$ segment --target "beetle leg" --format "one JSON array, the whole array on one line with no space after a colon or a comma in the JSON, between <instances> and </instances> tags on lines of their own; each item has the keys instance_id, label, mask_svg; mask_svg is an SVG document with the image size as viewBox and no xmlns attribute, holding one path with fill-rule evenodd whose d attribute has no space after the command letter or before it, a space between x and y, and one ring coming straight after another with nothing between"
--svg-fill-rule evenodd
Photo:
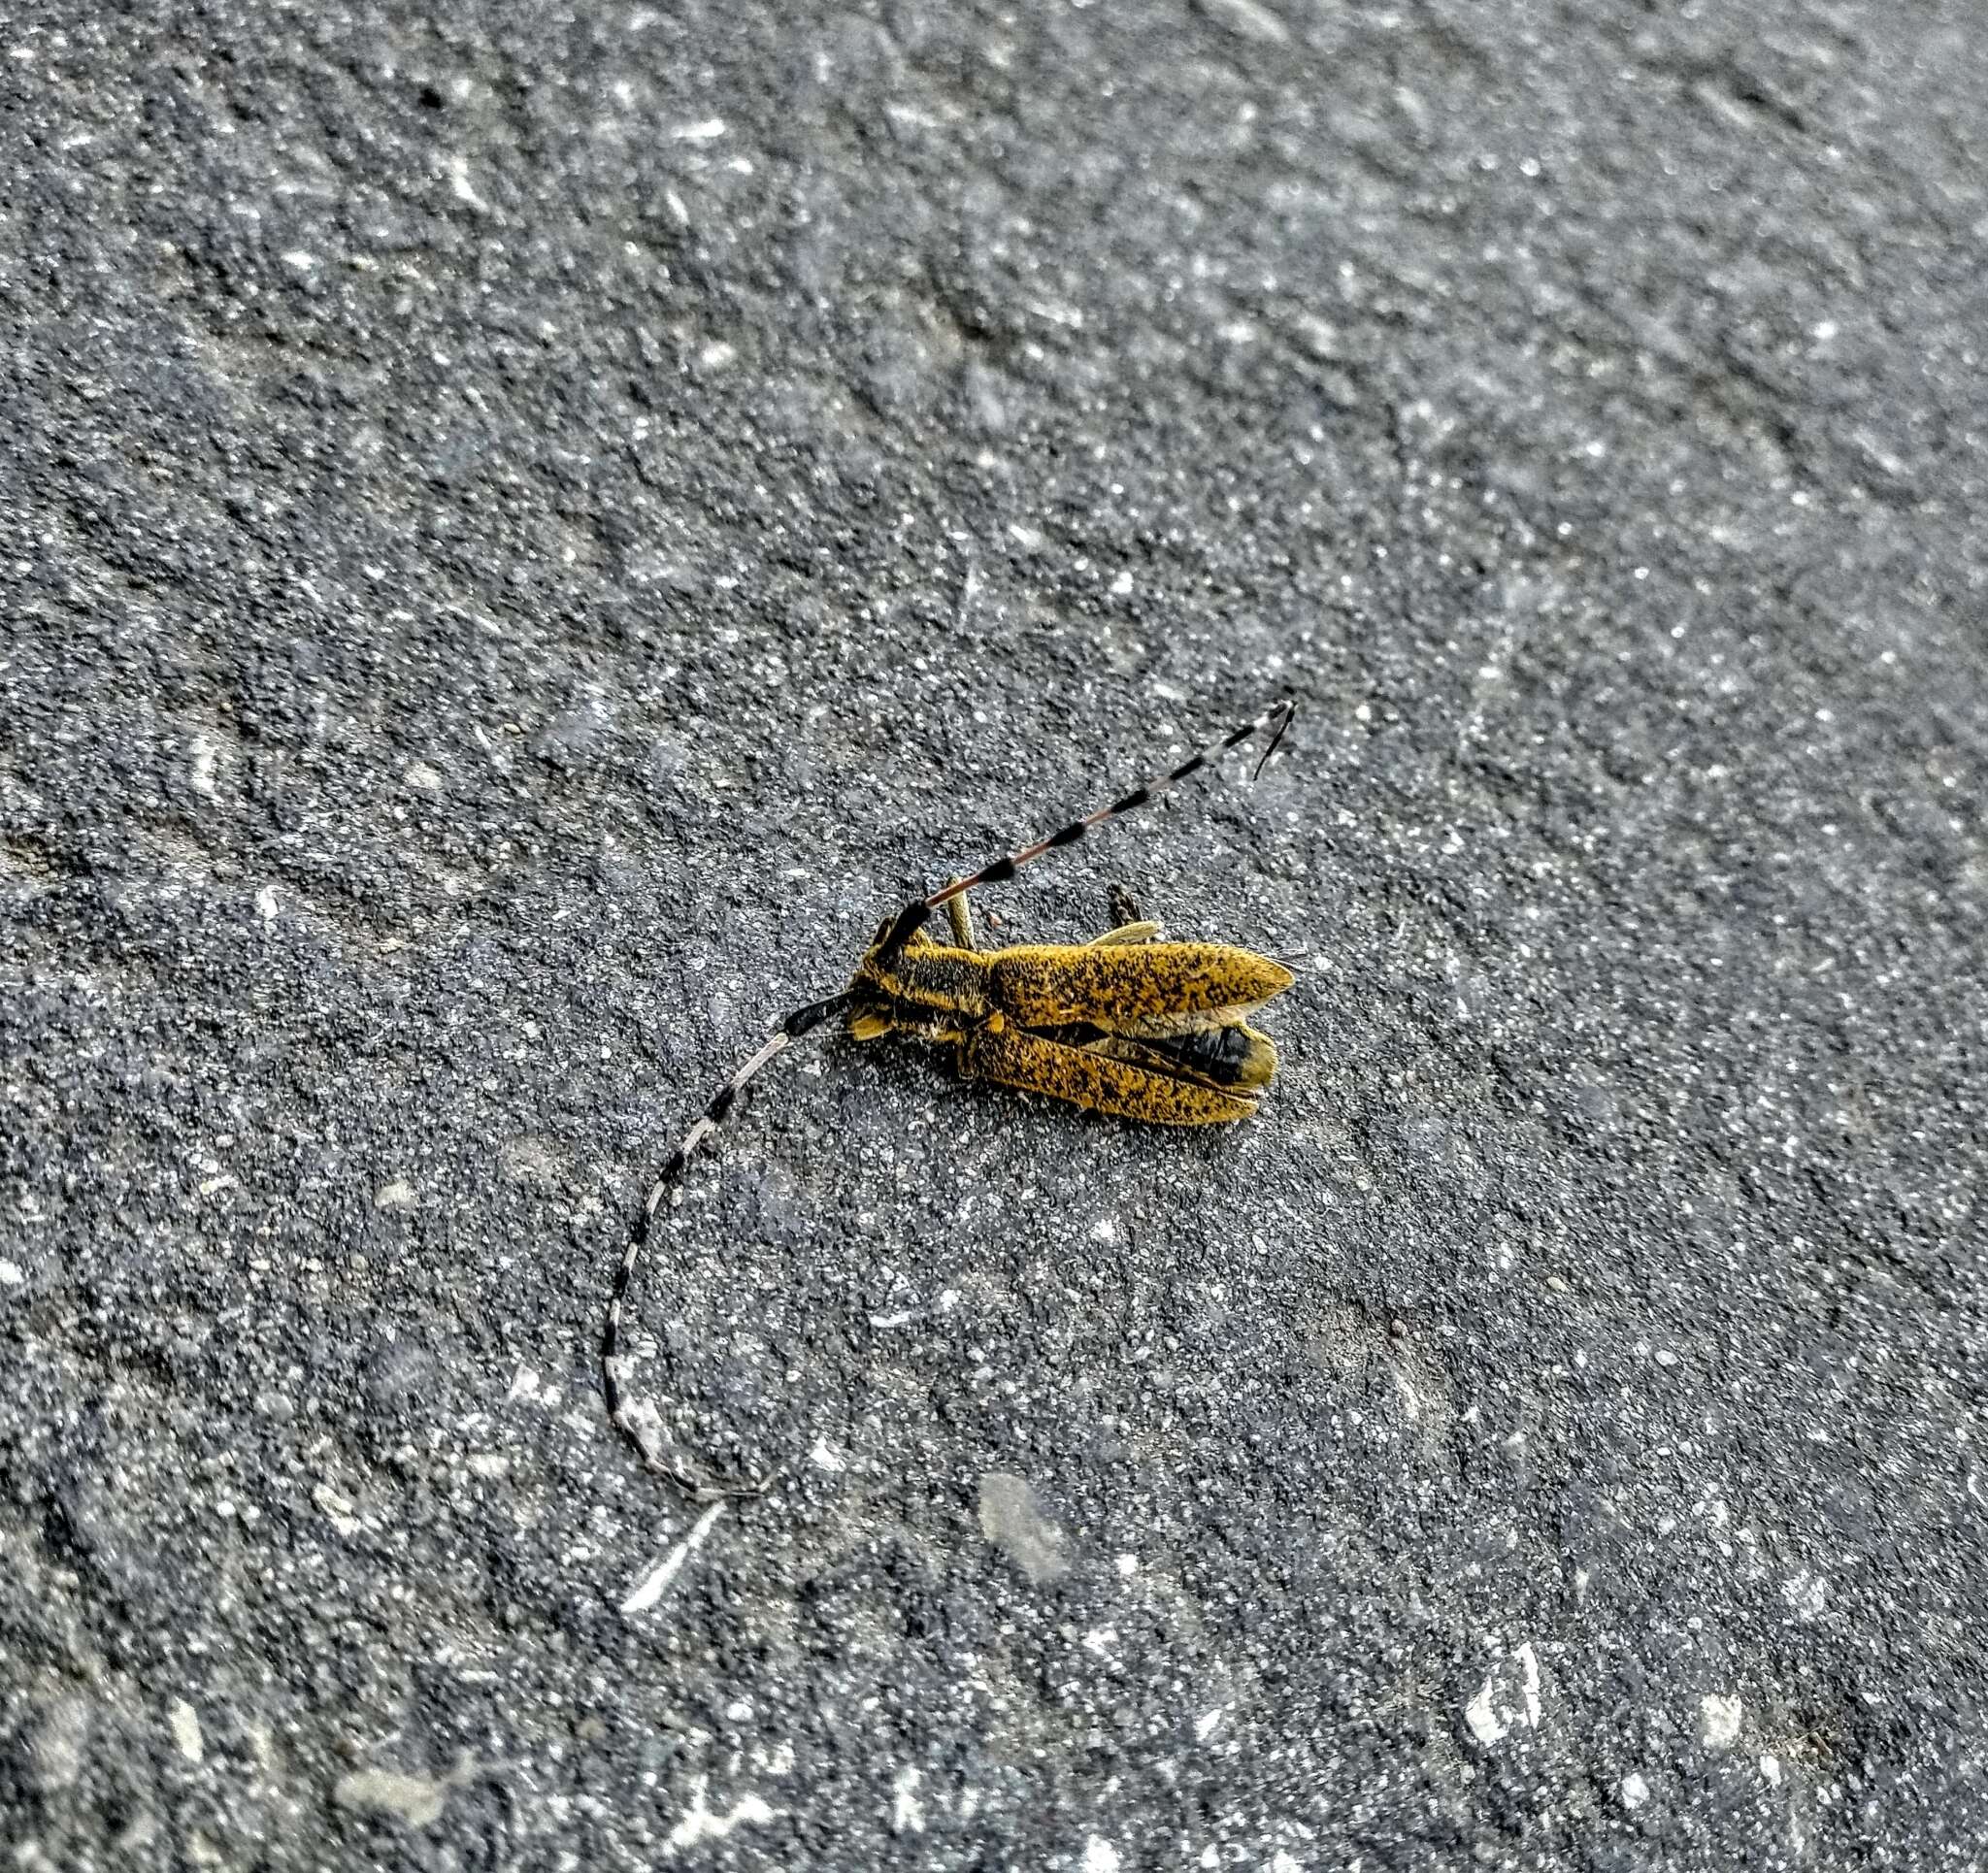
<instances>
[{"instance_id":1,"label":"beetle leg","mask_svg":"<svg viewBox=\"0 0 1988 1873\"><path fill-rule=\"evenodd\" d=\"M1128 921L1092 939L1089 947L1140 944L1154 941L1161 936L1161 926L1152 920Z\"/></svg>"},{"instance_id":2,"label":"beetle leg","mask_svg":"<svg viewBox=\"0 0 1988 1873\"><path fill-rule=\"evenodd\" d=\"M966 894L962 894L947 901L945 907L955 946L962 949L973 950L975 945L971 911Z\"/></svg>"},{"instance_id":3,"label":"beetle leg","mask_svg":"<svg viewBox=\"0 0 1988 1873\"><path fill-rule=\"evenodd\" d=\"M1160 923L1142 918L1137 899L1128 887L1115 883L1109 890L1108 902L1112 927L1099 936L1091 939L1091 946L1111 946L1143 943L1161 939L1163 933Z\"/></svg>"}]
</instances>

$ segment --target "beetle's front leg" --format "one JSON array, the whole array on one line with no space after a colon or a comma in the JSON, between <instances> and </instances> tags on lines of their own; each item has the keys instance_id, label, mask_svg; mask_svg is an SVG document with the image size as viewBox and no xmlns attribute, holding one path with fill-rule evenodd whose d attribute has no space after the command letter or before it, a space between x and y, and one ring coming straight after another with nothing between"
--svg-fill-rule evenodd
<instances>
[{"instance_id":1,"label":"beetle's front leg","mask_svg":"<svg viewBox=\"0 0 1988 1873\"><path fill-rule=\"evenodd\" d=\"M963 893L947 901L945 908L955 947L970 950L976 949L971 912L967 894ZM953 878L948 883L957 883L959 879Z\"/></svg>"}]
</instances>

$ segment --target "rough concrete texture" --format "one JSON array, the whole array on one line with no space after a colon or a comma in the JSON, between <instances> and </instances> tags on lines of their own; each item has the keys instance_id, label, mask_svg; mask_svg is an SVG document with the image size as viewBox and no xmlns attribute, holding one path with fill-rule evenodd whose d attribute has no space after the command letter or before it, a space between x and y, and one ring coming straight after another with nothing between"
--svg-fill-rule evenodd
<instances>
[{"instance_id":1,"label":"rough concrete texture","mask_svg":"<svg viewBox=\"0 0 1988 1873\"><path fill-rule=\"evenodd\" d=\"M1 593L0 1830L13 1866L1961 1868L1983 1863L1983 1163L1988 1147L1984 651L1988 21L1978 5L1141 4L173 6L14 10L0 28ZM1283 692L1302 713L1260 782L1234 768L986 899L1008 938L1088 936L1122 884L1171 928L1293 960L1265 1111L1225 1134L1163 1135L958 1082L939 1056L834 1035L777 1064L689 1179L634 1297L642 1384L683 1447L715 1465L785 1465L762 1501L681 1501L605 1426L595 1358L608 1282L648 1180L690 1117L785 1007L831 989L904 893L1053 826Z\"/></svg>"}]
</instances>

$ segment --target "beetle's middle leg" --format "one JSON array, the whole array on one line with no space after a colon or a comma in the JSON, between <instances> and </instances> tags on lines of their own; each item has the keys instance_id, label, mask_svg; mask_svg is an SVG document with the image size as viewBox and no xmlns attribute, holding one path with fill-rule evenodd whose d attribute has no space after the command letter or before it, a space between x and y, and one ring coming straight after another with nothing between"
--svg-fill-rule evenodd
<instances>
[{"instance_id":1,"label":"beetle's middle leg","mask_svg":"<svg viewBox=\"0 0 1988 1873\"><path fill-rule=\"evenodd\" d=\"M1110 890L1108 902L1113 927L1092 940L1092 946L1112 946L1143 943L1154 940L1161 935L1161 927L1157 922L1141 918L1137 900L1127 887L1114 883Z\"/></svg>"}]
</instances>

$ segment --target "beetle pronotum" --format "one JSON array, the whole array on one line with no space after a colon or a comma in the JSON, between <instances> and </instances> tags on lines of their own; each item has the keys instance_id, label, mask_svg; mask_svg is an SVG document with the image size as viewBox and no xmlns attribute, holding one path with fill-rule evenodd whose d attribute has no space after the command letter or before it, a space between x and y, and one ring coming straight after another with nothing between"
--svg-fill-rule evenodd
<instances>
[{"instance_id":1,"label":"beetle pronotum","mask_svg":"<svg viewBox=\"0 0 1988 1873\"><path fill-rule=\"evenodd\" d=\"M602 1370L609 1414L652 1469L700 1500L759 1493L767 1485L712 1482L668 1456L655 1408L623 1394L621 1312L662 1198L681 1176L691 1157L730 1112L744 1087L791 1043L845 1012L857 1039L896 1034L953 1048L961 1076L997 1083L1130 1119L1183 1127L1224 1123L1249 1116L1276 1066L1275 1047L1246 1018L1294 979L1281 965L1246 950L1222 944L1159 940L1153 924L1129 921L1085 945L1030 944L984 952L975 947L966 896L979 886L1006 882L1026 865L1149 803L1253 737L1269 736L1254 772L1261 773L1288 727L1295 706L1287 699L1110 805L910 903L881 924L843 992L792 1010L709 1101L649 1188L613 1284L603 1340ZM948 913L952 944L933 943L923 926L942 907Z\"/></svg>"}]
</instances>

